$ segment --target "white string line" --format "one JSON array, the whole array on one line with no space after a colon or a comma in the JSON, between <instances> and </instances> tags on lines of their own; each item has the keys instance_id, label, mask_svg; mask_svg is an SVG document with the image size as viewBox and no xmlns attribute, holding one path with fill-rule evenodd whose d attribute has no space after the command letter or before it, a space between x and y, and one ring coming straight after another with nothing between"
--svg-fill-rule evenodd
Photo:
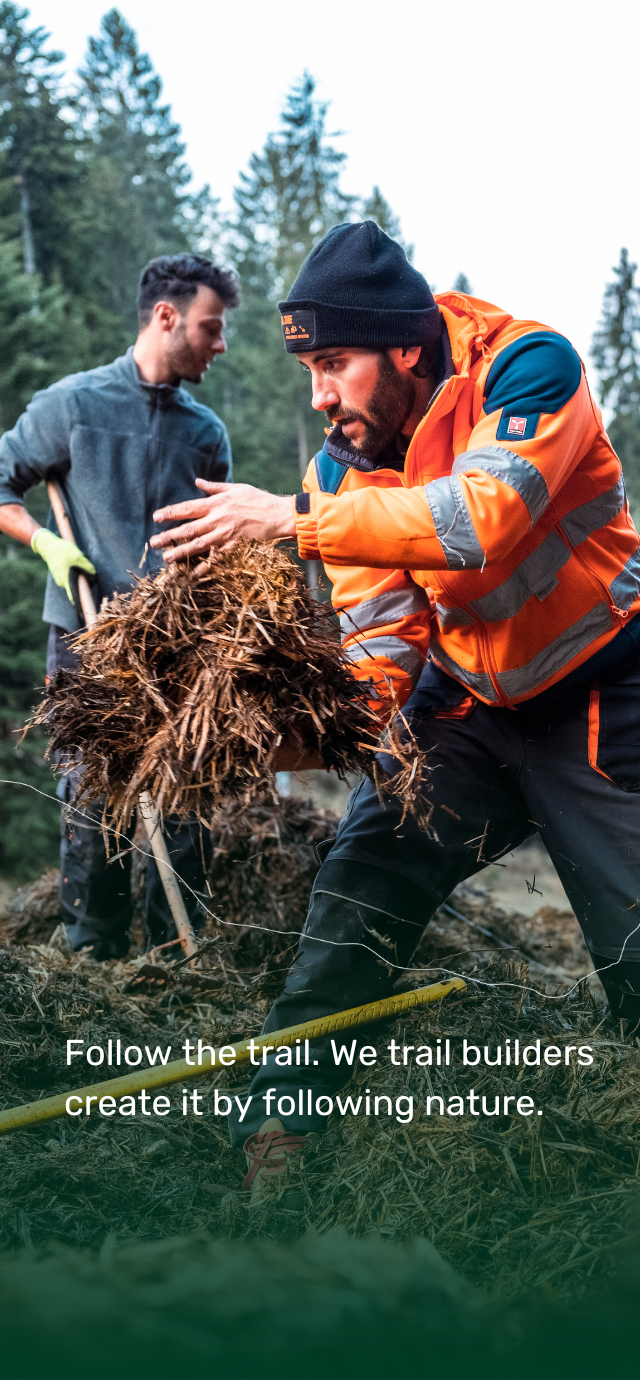
<instances>
[{"instance_id":1,"label":"white string line","mask_svg":"<svg viewBox=\"0 0 640 1380\"><path fill-rule=\"evenodd\" d=\"M315 942L333 947L357 947L369 952L386 966L404 973L421 970L393 963L366 944L359 941L333 941L296 930L284 930L242 922L234 922L223 919L205 905L201 897L179 874L169 863L169 867L177 881L196 899L206 914L218 924L236 928L249 929L276 935L293 935L310 939ZM504 987L540 995L536 988L513 982L491 982L435 964L427 964L422 971L429 969L484 986L494 990ZM18 785L32 790L60 807L62 803L57 796L51 796L28 783L17 780L0 778L0 785ZM627 943L640 929L640 923L626 936L621 950L620 957L604 967L594 970L595 976L617 966L622 960ZM579 978L566 992L555 995L545 993L545 999L562 1001L569 997L590 974L586 974L583 978ZM95 820L77 807L65 803L65 809L94 824ZM155 855L146 852L131 840L130 849L153 861ZM101 831L103 827L115 836L116 831L112 827L95 823L95 827ZM366 903L350 901L353 905L363 905L367 909ZM118 853L111 861L123 855Z\"/></svg>"},{"instance_id":2,"label":"white string line","mask_svg":"<svg viewBox=\"0 0 640 1380\"><path fill-rule=\"evenodd\" d=\"M196 899L208 916L220 924L243 929L252 929L262 932L277 935L290 935L300 937L300 930L283 930L271 927L243 922L235 922L223 919L205 905L200 894L189 885L169 862L169 868L178 882ZM110 826L98 824L95 818L69 803L61 802L58 797L49 795L31 784L14 779L8 780L0 778L0 785L19 785L31 790L68 812L78 815L98 832L102 832L103 828L109 833L115 835L117 831ZM130 840L128 849L114 855L108 862L113 862L125 855L126 851L135 851L149 860L156 861L153 852L147 852Z\"/></svg>"}]
</instances>

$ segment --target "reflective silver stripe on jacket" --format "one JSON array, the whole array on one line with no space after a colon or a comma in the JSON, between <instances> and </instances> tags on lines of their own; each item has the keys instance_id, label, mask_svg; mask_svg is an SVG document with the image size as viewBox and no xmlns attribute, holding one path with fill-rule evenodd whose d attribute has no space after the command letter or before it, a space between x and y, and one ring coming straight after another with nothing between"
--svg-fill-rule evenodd
<instances>
[{"instance_id":1,"label":"reflective silver stripe on jacket","mask_svg":"<svg viewBox=\"0 0 640 1380\"><path fill-rule=\"evenodd\" d=\"M371 628L391 623L417 612L428 611L430 607L429 598L425 590L419 585L412 583L383 593L376 597L364 601L340 613L340 624L343 639L359 631L366 631Z\"/></svg>"},{"instance_id":2,"label":"reflective silver stripe on jacket","mask_svg":"<svg viewBox=\"0 0 640 1380\"><path fill-rule=\"evenodd\" d=\"M457 679L474 691L489 701L496 702L498 698L489 675L483 672L472 672L458 665L454 660L443 648L440 642L432 634L431 645L431 650L437 661Z\"/></svg>"},{"instance_id":3,"label":"reflective silver stripe on jacket","mask_svg":"<svg viewBox=\"0 0 640 1380\"><path fill-rule=\"evenodd\" d=\"M623 569L610 585L610 592L616 607L622 610L627 610L640 595L640 548L639 546L626 563Z\"/></svg>"},{"instance_id":4,"label":"reflective silver stripe on jacket","mask_svg":"<svg viewBox=\"0 0 640 1380\"><path fill-rule=\"evenodd\" d=\"M598 637L610 630L614 623L609 605L603 602L597 605L545 647L525 665L500 673L496 678L507 699L515 699L531 692L554 675ZM445 652L437 639L432 637L432 651L437 660L457 678L490 702L495 702L497 697L490 678L487 673L474 673L460 666ZM640 559L638 565L638 578L640 581Z\"/></svg>"},{"instance_id":5,"label":"reflective silver stripe on jacket","mask_svg":"<svg viewBox=\"0 0 640 1380\"><path fill-rule=\"evenodd\" d=\"M551 531L542 543L522 561L505 581L487 594L469 602L468 607L484 622L489 623L514 618L531 597L535 596L541 601L547 597L558 584L557 573L571 557L571 550L555 531ZM437 613L443 630L472 624L475 620L466 610L454 608L447 609L437 603Z\"/></svg>"},{"instance_id":6,"label":"reflective silver stripe on jacket","mask_svg":"<svg viewBox=\"0 0 640 1380\"><path fill-rule=\"evenodd\" d=\"M597 605L545 647L529 662L523 666L500 674L497 679L507 697L515 698L532 690L555 674L599 636L613 628L613 619L609 605L603 602Z\"/></svg>"},{"instance_id":7,"label":"reflective silver stripe on jacket","mask_svg":"<svg viewBox=\"0 0 640 1380\"><path fill-rule=\"evenodd\" d=\"M417 682L422 669L423 659L417 648L398 637L390 636L378 636L364 639L345 648L345 654L352 662L357 662L366 658L373 658L386 657L397 665L411 677L413 685Z\"/></svg>"},{"instance_id":8,"label":"reflective silver stripe on jacket","mask_svg":"<svg viewBox=\"0 0 640 1380\"><path fill-rule=\"evenodd\" d=\"M549 502L549 493L545 479L537 468L523 457L500 446L488 445L477 450L464 452L455 459L452 469L452 475L465 473L473 469L479 469L491 475L515 490L524 501L529 511L532 524L536 522L546 509Z\"/></svg>"},{"instance_id":9,"label":"reflective silver stripe on jacket","mask_svg":"<svg viewBox=\"0 0 640 1380\"><path fill-rule=\"evenodd\" d=\"M624 506L626 499L624 484L622 477L611 489L574 509L561 520L560 525L573 546L578 545L593 533L606 525L615 518Z\"/></svg>"},{"instance_id":10,"label":"reflective silver stripe on jacket","mask_svg":"<svg viewBox=\"0 0 640 1380\"><path fill-rule=\"evenodd\" d=\"M499 621L514 617L533 595L543 601L558 585L557 574L571 557L571 551L555 531L551 531L541 544L522 561L505 581L494 590L469 603L468 607L485 622ZM562 519L560 525L573 546L578 545L613 519L623 509L626 499L623 482L621 478L610 490L573 510ZM436 606L442 629L471 624L474 619L463 610ZM637 587L632 576L628 589L635 590L626 603L620 603L617 607L626 608L637 596ZM623 572L617 579L622 581L621 598L625 598L628 581Z\"/></svg>"},{"instance_id":11,"label":"reflective silver stripe on jacket","mask_svg":"<svg viewBox=\"0 0 640 1380\"><path fill-rule=\"evenodd\" d=\"M555 531L551 531L539 547L524 558L508 578L494 590L469 603L469 607L486 623L513 618L534 594L540 601L544 600L558 584L557 573L571 557L571 550Z\"/></svg>"},{"instance_id":12,"label":"reflective silver stripe on jacket","mask_svg":"<svg viewBox=\"0 0 640 1380\"><path fill-rule=\"evenodd\" d=\"M471 614L467 613L464 609L460 609L456 607L448 608L436 602L436 610L440 626L443 631L447 631L451 628L462 626L473 625L475 621Z\"/></svg>"},{"instance_id":13,"label":"reflective silver stripe on jacket","mask_svg":"<svg viewBox=\"0 0 640 1380\"><path fill-rule=\"evenodd\" d=\"M447 565L450 570L471 569L483 569L485 556L479 542L468 511L459 480L454 477L445 476L424 486L426 496L432 515L437 535L447 559Z\"/></svg>"}]
</instances>

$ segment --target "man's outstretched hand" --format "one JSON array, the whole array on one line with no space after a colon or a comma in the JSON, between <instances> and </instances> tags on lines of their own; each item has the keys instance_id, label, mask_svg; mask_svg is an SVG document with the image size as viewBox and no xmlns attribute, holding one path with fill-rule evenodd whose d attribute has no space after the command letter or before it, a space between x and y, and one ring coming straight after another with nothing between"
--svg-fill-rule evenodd
<instances>
[{"instance_id":1,"label":"man's outstretched hand","mask_svg":"<svg viewBox=\"0 0 640 1380\"><path fill-rule=\"evenodd\" d=\"M223 550L230 548L242 538L251 538L264 541L285 537L295 537L295 523L292 497L273 495L247 484L212 483L197 478L196 485L207 494L206 498L181 503L157 510L153 515L156 523L172 522L181 524L151 538L150 544L154 549L163 548L165 562L170 562L205 553L213 546Z\"/></svg>"}]
</instances>

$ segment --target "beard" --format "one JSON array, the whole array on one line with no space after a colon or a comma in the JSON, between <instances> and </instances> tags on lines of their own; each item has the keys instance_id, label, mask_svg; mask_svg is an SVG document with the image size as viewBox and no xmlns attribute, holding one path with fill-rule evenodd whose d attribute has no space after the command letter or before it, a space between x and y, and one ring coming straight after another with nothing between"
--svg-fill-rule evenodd
<instances>
[{"instance_id":1,"label":"beard","mask_svg":"<svg viewBox=\"0 0 640 1380\"><path fill-rule=\"evenodd\" d=\"M368 401L366 413L337 406L325 412L329 420L333 422L337 416L343 424L358 421L364 424L365 430L362 439L358 442L352 441L353 448L364 455L373 457L385 450L401 432L411 414L415 403L416 383L411 374L400 374L387 353L381 353L379 358L378 375L374 389Z\"/></svg>"},{"instance_id":2,"label":"beard","mask_svg":"<svg viewBox=\"0 0 640 1380\"><path fill-rule=\"evenodd\" d=\"M167 351L167 361L176 379L183 379L194 384L199 384L205 371L196 352L188 343L185 326L181 322L172 333L171 343Z\"/></svg>"}]
</instances>

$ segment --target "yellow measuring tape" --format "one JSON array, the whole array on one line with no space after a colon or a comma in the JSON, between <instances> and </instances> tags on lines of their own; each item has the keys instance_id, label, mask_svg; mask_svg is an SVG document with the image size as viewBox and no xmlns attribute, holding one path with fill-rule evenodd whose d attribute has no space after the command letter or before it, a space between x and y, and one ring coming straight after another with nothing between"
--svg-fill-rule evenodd
<instances>
[{"instance_id":1,"label":"yellow measuring tape","mask_svg":"<svg viewBox=\"0 0 640 1380\"><path fill-rule=\"evenodd\" d=\"M80 1099L83 1105L87 1096L97 1100L104 1096L119 1097L157 1088L223 1068L224 1064L219 1058L219 1051L214 1051L214 1059L209 1054L202 1064L189 1063L185 1060L178 1060L161 1067L153 1067L22 1105L0 1112L0 1135L65 1115L68 1098ZM467 986L462 979L456 978L444 983L438 983L278 1031L256 1037L252 1042L253 1053L257 1054L267 1045L274 1049L294 1044L296 1040L315 1040L337 1031L360 1026L391 1017L421 1004L439 1001L454 990L463 991ZM250 1061L250 1041L244 1040L238 1044L222 1048L235 1050L234 1066Z\"/></svg>"}]
</instances>

